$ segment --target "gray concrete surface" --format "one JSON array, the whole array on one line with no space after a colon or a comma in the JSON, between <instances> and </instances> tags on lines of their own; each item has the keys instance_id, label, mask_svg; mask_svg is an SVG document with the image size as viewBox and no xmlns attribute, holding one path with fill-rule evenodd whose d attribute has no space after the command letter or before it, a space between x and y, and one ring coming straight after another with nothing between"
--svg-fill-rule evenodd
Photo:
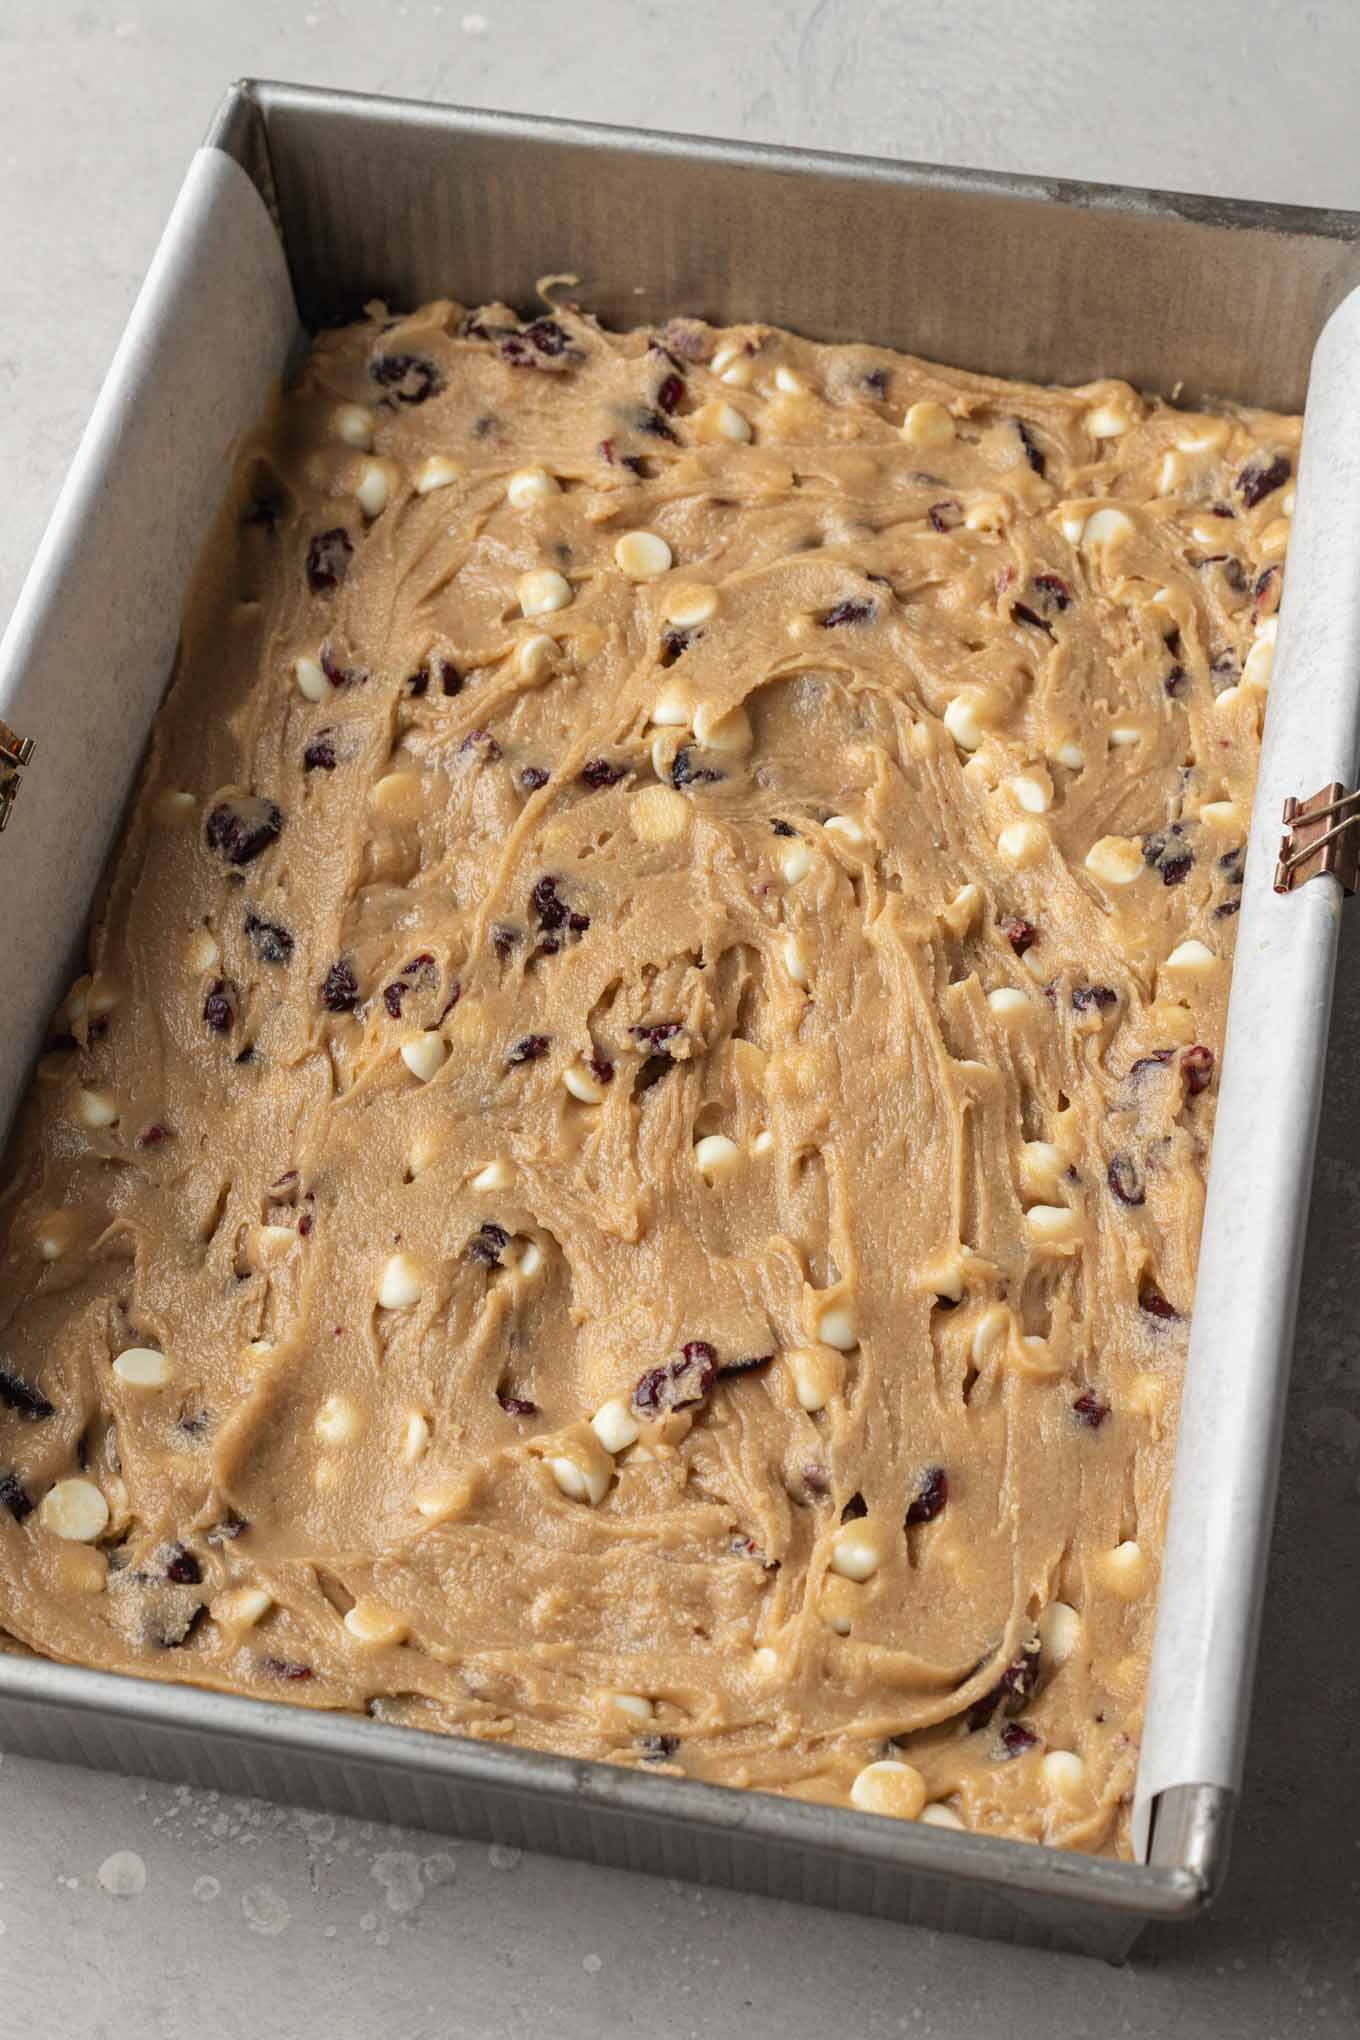
<instances>
[{"instance_id":1,"label":"gray concrete surface","mask_svg":"<svg viewBox=\"0 0 1360 2040\"><path fill-rule=\"evenodd\" d=\"M979 1944L155 1786L0 1760L0 2040L484 2040L823 2034L963 2040L1179 2036L1290 2040L1360 2031L1360 1256L1360 918L1347 931L1253 1741L1234 1869L1220 1908L1195 1930L1149 1934L1127 1969ZM224 83L246 72L481 104L1304 202L1360 204L1360 147L1354 131L1360 16L1351 4L1235 6L1147 0L1135 11L1075 0L897 0L454 0L364 5L358 0L123 0L111 6L0 0L0 474L0 612L12 601L191 150Z\"/></svg>"}]
</instances>

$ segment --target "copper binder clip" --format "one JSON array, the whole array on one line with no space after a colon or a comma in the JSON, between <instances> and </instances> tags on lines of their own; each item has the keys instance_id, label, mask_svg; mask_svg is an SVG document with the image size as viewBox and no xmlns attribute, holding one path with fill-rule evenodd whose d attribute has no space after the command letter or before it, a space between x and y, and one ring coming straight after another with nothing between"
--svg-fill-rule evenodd
<instances>
[{"instance_id":1,"label":"copper binder clip","mask_svg":"<svg viewBox=\"0 0 1360 2040\"><path fill-rule=\"evenodd\" d=\"M12 807L21 785L21 769L30 764L35 748L34 739L21 737L0 719L0 832L4 831Z\"/></svg>"},{"instance_id":2,"label":"copper binder clip","mask_svg":"<svg viewBox=\"0 0 1360 2040\"><path fill-rule=\"evenodd\" d=\"M1329 873L1336 877L1348 897L1360 888L1360 838L1353 826L1360 822L1360 789L1348 791L1336 781L1302 802L1290 796L1284 803L1283 820L1285 826L1273 889L1284 895L1319 874Z\"/></svg>"}]
</instances>

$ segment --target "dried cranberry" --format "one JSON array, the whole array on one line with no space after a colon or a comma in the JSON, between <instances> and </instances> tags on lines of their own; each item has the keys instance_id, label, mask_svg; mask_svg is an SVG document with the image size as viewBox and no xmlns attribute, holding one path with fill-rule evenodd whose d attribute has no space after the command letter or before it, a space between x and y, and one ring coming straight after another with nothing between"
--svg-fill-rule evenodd
<instances>
[{"instance_id":1,"label":"dried cranberry","mask_svg":"<svg viewBox=\"0 0 1360 2040\"><path fill-rule=\"evenodd\" d=\"M285 965L290 963L294 948L294 937L281 925L263 920L252 911L248 911L243 924L245 933L259 959L263 962L274 965Z\"/></svg>"},{"instance_id":2,"label":"dried cranberry","mask_svg":"<svg viewBox=\"0 0 1360 2040\"><path fill-rule=\"evenodd\" d=\"M596 758L588 761L582 768L579 776L584 783L593 790L599 790L613 786L623 779L627 768L613 763L603 758Z\"/></svg>"},{"instance_id":3,"label":"dried cranberry","mask_svg":"<svg viewBox=\"0 0 1360 2040\"><path fill-rule=\"evenodd\" d=\"M1246 508L1251 509L1288 481L1292 472L1290 460L1282 454L1268 462L1259 457L1249 462L1238 476L1237 486Z\"/></svg>"},{"instance_id":4,"label":"dried cranberry","mask_svg":"<svg viewBox=\"0 0 1360 2040\"><path fill-rule=\"evenodd\" d=\"M465 1251L466 1257L489 1266L499 1266L501 1253L509 1242L509 1233L495 1222L488 1221L481 1226L478 1232L468 1241Z\"/></svg>"},{"instance_id":5,"label":"dried cranberry","mask_svg":"<svg viewBox=\"0 0 1360 2040\"><path fill-rule=\"evenodd\" d=\"M669 1020L664 1022L636 1024L630 1030L633 1036L654 1052L660 1049L680 1032L681 1024L678 1020Z\"/></svg>"},{"instance_id":6,"label":"dried cranberry","mask_svg":"<svg viewBox=\"0 0 1360 2040\"><path fill-rule=\"evenodd\" d=\"M448 699L458 696L464 684L461 672L451 661L441 658L438 663L438 667L442 694Z\"/></svg>"},{"instance_id":7,"label":"dried cranberry","mask_svg":"<svg viewBox=\"0 0 1360 2040\"><path fill-rule=\"evenodd\" d=\"M710 766L696 765L690 747L682 747L677 753L671 768L670 777L672 785L678 789L694 784L720 782L725 776L721 770Z\"/></svg>"},{"instance_id":8,"label":"dried cranberry","mask_svg":"<svg viewBox=\"0 0 1360 2040\"><path fill-rule=\"evenodd\" d=\"M1023 956L1038 938L1038 931L1035 926L1022 918L1011 916L999 923L1001 932L1009 942L1016 956Z\"/></svg>"},{"instance_id":9,"label":"dried cranberry","mask_svg":"<svg viewBox=\"0 0 1360 2040\"><path fill-rule=\"evenodd\" d=\"M1095 1010L1104 1011L1117 1004L1118 994L1112 989L1105 986L1080 985L1073 988L1071 995L1071 1002L1074 1009L1080 1012Z\"/></svg>"},{"instance_id":10,"label":"dried cranberry","mask_svg":"<svg viewBox=\"0 0 1360 2040\"><path fill-rule=\"evenodd\" d=\"M886 399L888 387L888 374L884 368L875 368L865 372L862 378L862 385L870 394L881 401Z\"/></svg>"},{"instance_id":11,"label":"dried cranberry","mask_svg":"<svg viewBox=\"0 0 1360 2040\"><path fill-rule=\"evenodd\" d=\"M204 1021L214 1032L228 1033L235 1023L237 989L231 981L220 978L212 981L205 999L203 1014Z\"/></svg>"},{"instance_id":12,"label":"dried cranberry","mask_svg":"<svg viewBox=\"0 0 1360 2040\"><path fill-rule=\"evenodd\" d=\"M517 1417L530 1417L539 1414L539 1406L531 1400L513 1395L503 1390L497 1389L497 1400L505 1413Z\"/></svg>"},{"instance_id":13,"label":"dried cranberry","mask_svg":"<svg viewBox=\"0 0 1360 2040\"><path fill-rule=\"evenodd\" d=\"M670 374L664 378L657 390L655 399L657 406L663 413L670 415L674 413L685 393L686 386L682 377L677 374Z\"/></svg>"},{"instance_id":14,"label":"dried cranberry","mask_svg":"<svg viewBox=\"0 0 1360 2040\"><path fill-rule=\"evenodd\" d=\"M1245 845L1240 845L1219 856L1217 867L1225 873L1226 883L1231 886L1242 886L1244 879Z\"/></svg>"},{"instance_id":15,"label":"dried cranberry","mask_svg":"<svg viewBox=\"0 0 1360 2040\"><path fill-rule=\"evenodd\" d=\"M16 1522L22 1522L33 1510L36 1505L12 1470L0 1475L0 1507L6 1508Z\"/></svg>"},{"instance_id":16,"label":"dried cranberry","mask_svg":"<svg viewBox=\"0 0 1360 2040\"><path fill-rule=\"evenodd\" d=\"M785 820L774 818L770 824L775 835L784 838L794 838L798 833L793 826Z\"/></svg>"},{"instance_id":17,"label":"dried cranberry","mask_svg":"<svg viewBox=\"0 0 1360 2040\"><path fill-rule=\"evenodd\" d=\"M550 1045L550 1037L538 1034L532 1034L521 1038L507 1051L507 1063L514 1065L539 1059L547 1053Z\"/></svg>"},{"instance_id":18,"label":"dried cranberry","mask_svg":"<svg viewBox=\"0 0 1360 2040\"><path fill-rule=\"evenodd\" d=\"M273 801L257 796L240 796L216 803L206 819L205 835L208 848L218 852L231 866L242 866L254 860L279 837L283 823L282 811Z\"/></svg>"},{"instance_id":19,"label":"dried cranberry","mask_svg":"<svg viewBox=\"0 0 1360 2040\"><path fill-rule=\"evenodd\" d=\"M1144 1071L1164 1066L1174 1058L1175 1050L1171 1048L1155 1050L1148 1055L1139 1059L1132 1064L1128 1073L1130 1078L1140 1077Z\"/></svg>"},{"instance_id":20,"label":"dried cranberry","mask_svg":"<svg viewBox=\"0 0 1360 2040\"><path fill-rule=\"evenodd\" d=\"M1017 419L1015 425L1027 461L1031 469L1036 475L1043 477L1046 472L1046 459L1025 422Z\"/></svg>"},{"instance_id":21,"label":"dried cranberry","mask_svg":"<svg viewBox=\"0 0 1360 2040\"><path fill-rule=\"evenodd\" d=\"M658 663L668 669L680 657L693 641L695 633L688 628L673 626L666 629L662 637Z\"/></svg>"},{"instance_id":22,"label":"dried cranberry","mask_svg":"<svg viewBox=\"0 0 1360 2040\"><path fill-rule=\"evenodd\" d=\"M527 792L531 793L539 790L549 782L550 775L547 770L536 766L527 766L521 769L519 776L521 786Z\"/></svg>"},{"instance_id":23,"label":"dried cranberry","mask_svg":"<svg viewBox=\"0 0 1360 2040\"><path fill-rule=\"evenodd\" d=\"M825 1495L829 1490L830 1482L826 1469L816 1462L807 1462L800 1471L804 1488L810 1494L817 1497Z\"/></svg>"},{"instance_id":24,"label":"dried cranberry","mask_svg":"<svg viewBox=\"0 0 1360 2040\"><path fill-rule=\"evenodd\" d=\"M1070 606L1073 596L1071 587L1061 576L1051 572L1045 572L1034 576L1031 584L1040 605L1047 613L1062 613Z\"/></svg>"},{"instance_id":25,"label":"dried cranberry","mask_svg":"<svg viewBox=\"0 0 1360 2040\"><path fill-rule=\"evenodd\" d=\"M607 1085L613 1081L615 1074L614 1063L603 1056L593 1055L588 1060L588 1067L599 1083Z\"/></svg>"},{"instance_id":26,"label":"dried cranberry","mask_svg":"<svg viewBox=\"0 0 1360 2040\"><path fill-rule=\"evenodd\" d=\"M402 1004L406 992L411 988L399 981L393 981L384 988L383 997L384 1006L391 1018L397 1019L401 1018Z\"/></svg>"},{"instance_id":27,"label":"dried cranberry","mask_svg":"<svg viewBox=\"0 0 1360 2040\"><path fill-rule=\"evenodd\" d=\"M1184 690L1187 679L1184 667L1178 664L1169 669L1164 681L1164 692L1173 699L1179 697Z\"/></svg>"},{"instance_id":28,"label":"dried cranberry","mask_svg":"<svg viewBox=\"0 0 1360 2040\"><path fill-rule=\"evenodd\" d=\"M836 605L821 618L823 628L831 628L862 623L871 618L875 612L875 604L868 600L846 599Z\"/></svg>"},{"instance_id":29,"label":"dried cranberry","mask_svg":"<svg viewBox=\"0 0 1360 2040\"><path fill-rule=\"evenodd\" d=\"M1000 1741L1007 1759L1015 1758L1038 1746L1039 1740L1038 1736L1018 1722L1008 1722L1001 1730Z\"/></svg>"},{"instance_id":30,"label":"dried cranberry","mask_svg":"<svg viewBox=\"0 0 1360 2040\"><path fill-rule=\"evenodd\" d=\"M0 1365L0 1403L29 1420L42 1420L54 1414L54 1405L38 1390Z\"/></svg>"},{"instance_id":31,"label":"dried cranberry","mask_svg":"<svg viewBox=\"0 0 1360 2040\"><path fill-rule=\"evenodd\" d=\"M174 1549L165 1569L165 1579L180 1585L196 1585L202 1582L202 1571L198 1559L186 1546L179 1544Z\"/></svg>"},{"instance_id":32,"label":"dried cranberry","mask_svg":"<svg viewBox=\"0 0 1360 2040\"><path fill-rule=\"evenodd\" d=\"M464 738L460 746L460 753L467 753L478 749L489 764L499 760L502 754L500 744L487 730L479 728L469 732Z\"/></svg>"},{"instance_id":33,"label":"dried cranberry","mask_svg":"<svg viewBox=\"0 0 1360 2040\"><path fill-rule=\"evenodd\" d=\"M967 1716L967 1726L971 1732L988 1724L999 1705L1009 1716L1020 1712L1032 1696L1037 1685L1040 1665L1040 1652L1036 1644L1023 1650L1019 1656L1008 1665L997 1684L970 1707Z\"/></svg>"},{"instance_id":34,"label":"dried cranberry","mask_svg":"<svg viewBox=\"0 0 1360 2040\"><path fill-rule=\"evenodd\" d=\"M674 1735L662 1733L650 1733L639 1738L643 1761L651 1763L666 1761L670 1759L679 1748L679 1739Z\"/></svg>"},{"instance_id":35,"label":"dried cranberry","mask_svg":"<svg viewBox=\"0 0 1360 2040\"><path fill-rule=\"evenodd\" d=\"M908 1506L905 1517L906 1526L912 1527L932 1521L941 1513L949 1498L949 1482L945 1468L933 1466L925 1470L917 1495Z\"/></svg>"},{"instance_id":36,"label":"dried cranberry","mask_svg":"<svg viewBox=\"0 0 1360 2040\"><path fill-rule=\"evenodd\" d=\"M337 765L337 755L329 735L321 734L312 740L307 746L304 752L304 770L308 772L318 769L329 771L335 770Z\"/></svg>"},{"instance_id":37,"label":"dried cranberry","mask_svg":"<svg viewBox=\"0 0 1360 2040\"><path fill-rule=\"evenodd\" d=\"M678 437L660 410L644 407L639 410L636 416L637 429L673 444L678 444Z\"/></svg>"},{"instance_id":38,"label":"dried cranberry","mask_svg":"<svg viewBox=\"0 0 1360 2040\"><path fill-rule=\"evenodd\" d=\"M589 916L579 912L571 912L568 916L567 926L570 932L576 934L582 934L588 930L591 924Z\"/></svg>"},{"instance_id":39,"label":"dried cranberry","mask_svg":"<svg viewBox=\"0 0 1360 2040\"><path fill-rule=\"evenodd\" d=\"M698 1340L685 1343L681 1359L648 1371L637 1383L632 1396L632 1407L638 1414L648 1418L664 1416L667 1412L693 1406L705 1400L713 1386L717 1371L716 1352L707 1341Z\"/></svg>"},{"instance_id":40,"label":"dried cranberry","mask_svg":"<svg viewBox=\"0 0 1360 2040\"><path fill-rule=\"evenodd\" d=\"M505 961L521 939L520 931L505 924L497 924L492 930L492 942L496 955L501 961Z\"/></svg>"},{"instance_id":41,"label":"dried cranberry","mask_svg":"<svg viewBox=\"0 0 1360 2040\"><path fill-rule=\"evenodd\" d=\"M1187 1048L1182 1054L1181 1065L1189 1095L1194 1096L1203 1092L1212 1081L1215 1059L1213 1051L1200 1043Z\"/></svg>"},{"instance_id":42,"label":"dried cranberry","mask_svg":"<svg viewBox=\"0 0 1360 2040\"><path fill-rule=\"evenodd\" d=\"M1145 1190L1135 1163L1130 1155L1121 1151L1112 1157L1107 1170L1107 1181L1112 1194L1127 1206L1141 1206L1145 1200Z\"/></svg>"},{"instance_id":43,"label":"dried cranberry","mask_svg":"<svg viewBox=\"0 0 1360 2040\"><path fill-rule=\"evenodd\" d=\"M1241 904L1240 900L1231 900L1218 904L1214 910L1214 917L1219 919L1232 917L1239 913Z\"/></svg>"},{"instance_id":44,"label":"dried cranberry","mask_svg":"<svg viewBox=\"0 0 1360 2040\"><path fill-rule=\"evenodd\" d=\"M568 909L557 893L557 880L545 875L535 883L530 898L531 910L537 914L540 926L545 929L552 930L563 925L567 919Z\"/></svg>"},{"instance_id":45,"label":"dried cranberry","mask_svg":"<svg viewBox=\"0 0 1360 2040\"><path fill-rule=\"evenodd\" d=\"M1110 1413L1110 1408L1092 1389L1086 1389L1074 1400L1072 1406L1074 1412L1083 1424L1094 1430L1098 1430Z\"/></svg>"},{"instance_id":46,"label":"dried cranberry","mask_svg":"<svg viewBox=\"0 0 1360 2040\"><path fill-rule=\"evenodd\" d=\"M622 455L618 453L612 439L607 438L599 442L598 451L607 464L622 466L640 478L644 472L643 460L637 455Z\"/></svg>"},{"instance_id":47,"label":"dried cranberry","mask_svg":"<svg viewBox=\"0 0 1360 2040\"><path fill-rule=\"evenodd\" d=\"M928 516L932 528L938 533L947 533L962 524L963 518L962 505L955 499L945 499L930 506Z\"/></svg>"},{"instance_id":48,"label":"dried cranberry","mask_svg":"<svg viewBox=\"0 0 1360 2040\"><path fill-rule=\"evenodd\" d=\"M308 582L315 592L333 592L345 579L353 553L353 543L347 531L341 526L314 536L309 543L306 564Z\"/></svg>"},{"instance_id":49,"label":"dried cranberry","mask_svg":"<svg viewBox=\"0 0 1360 2040\"><path fill-rule=\"evenodd\" d=\"M211 1545L218 1545L235 1540L249 1528L249 1522L233 1509L228 1508L224 1515L204 1533L206 1541Z\"/></svg>"},{"instance_id":50,"label":"dried cranberry","mask_svg":"<svg viewBox=\"0 0 1360 2040\"><path fill-rule=\"evenodd\" d=\"M406 684L408 695L413 698L422 698L427 694L430 678L428 667L423 665L408 677Z\"/></svg>"},{"instance_id":51,"label":"dried cranberry","mask_svg":"<svg viewBox=\"0 0 1360 2040\"><path fill-rule=\"evenodd\" d=\"M1229 651L1219 655L1213 662L1210 669L1211 679L1216 695L1223 692L1240 678L1240 670L1234 656Z\"/></svg>"},{"instance_id":52,"label":"dried cranberry","mask_svg":"<svg viewBox=\"0 0 1360 2040\"><path fill-rule=\"evenodd\" d=\"M341 959L332 965L322 985L321 998L324 1009L334 1013L350 1012L358 1005L359 991L354 969L347 959Z\"/></svg>"},{"instance_id":53,"label":"dried cranberry","mask_svg":"<svg viewBox=\"0 0 1360 2040\"><path fill-rule=\"evenodd\" d=\"M1180 1314L1153 1282L1147 1281L1141 1286L1138 1299L1140 1309L1158 1319L1171 1321L1179 1319Z\"/></svg>"},{"instance_id":54,"label":"dried cranberry","mask_svg":"<svg viewBox=\"0 0 1360 2040\"><path fill-rule=\"evenodd\" d=\"M751 1559L760 1564L765 1571L774 1572L780 1570L780 1561L769 1557L760 1545L751 1537L739 1534L732 1538L729 1549L733 1555Z\"/></svg>"},{"instance_id":55,"label":"dried cranberry","mask_svg":"<svg viewBox=\"0 0 1360 2040\"><path fill-rule=\"evenodd\" d=\"M1051 625L1026 604L1017 602L1012 604L1010 613L1013 619L1021 623L1037 629L1053 639L1055 635Z\"/></svg>"},{"instance_id":56,"label":"dried cranberry","mask_svg":"<svg viewBox=\"0 0 1360 2040\"><path fill-rule=\"evenodd\" d=\"M313 1671L311 1667L301 1663L272 1656L266 1656L262 1662L262 1669L271 1676L284 1681L295 1682L304 1681L313 1677Z\"/></svg>"},{"instance_id":57,"label":"dried cranberry","mask_svg":"<svg viewBox=\"0 0 1360 2040\"><path fill-rule=\"evenodd\" d=\"M400 402L410 405L420 405L442 388L442 380L434 363L427 359L410 353L379 354L369 364L369 376L376 384L392 393Z\"/></svg>"}]
</instances>

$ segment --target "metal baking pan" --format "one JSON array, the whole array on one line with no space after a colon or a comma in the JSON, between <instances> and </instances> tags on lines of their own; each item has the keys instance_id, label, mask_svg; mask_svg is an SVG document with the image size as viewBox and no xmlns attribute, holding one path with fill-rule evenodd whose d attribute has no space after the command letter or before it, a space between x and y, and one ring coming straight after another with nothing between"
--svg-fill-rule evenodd
<instances>
[{"instance_id":1,"label":"metal baking pan","mask_svg":"<svg viewBox=\"0 0 1360 2040\"><path fill-rule=\"evenodd\" d=\"M1000 374L1069 382L1115 373L1150 389L1309 408L1288 578L1243 910L1135 1818L1142 1862L1112 1861L72 1667L0 1651L0 1741L17 1752L273 1797L936 1926L1122 1957L1145 1922L1196 1915L1220 1883L1240 1777L1326 1034L1340 890L1327 876L1280 898L1270 890L1282 797L1354 779L1360 663L1360 474L1347 467L1343 426L1360 367L1360 217L760 148L245 82L230 90L193 164L0 652L0 719L36 744L29 762L0 768L18 792L0 851L0 887L24 910L7 918L0 998L0 1127L21 1095L48 1015L68 981L84 922L172 665L185 585L219 499L234 440L254 419L304 331L377 295L404 306L439 295L530 304L539 276L571 269L585 301L612 325L690 312L725 321L768 319L825 339L864 339Z\"/></svg>"}]
</instances>

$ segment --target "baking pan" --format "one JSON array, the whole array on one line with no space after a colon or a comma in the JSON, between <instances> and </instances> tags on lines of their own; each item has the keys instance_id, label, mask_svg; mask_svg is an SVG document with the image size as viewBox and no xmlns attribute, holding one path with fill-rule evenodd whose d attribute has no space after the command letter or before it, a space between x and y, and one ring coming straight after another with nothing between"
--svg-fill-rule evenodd
<instances>
[{"instance_id":1,"label":"baking pan","mask_svg":"<svg viewBox=\"0 0 1360 2040\"><path fill-rule=\"evenodd\" d=\"M308 330L377 296L407 306L438 295L530 305L538 277L569 269L605 321L627 326L688 311L725 322L768 319L824 339L866 339L1004 375L1072 382L1112 373L1164 394L1231 396L1308 412L1290 565L1248 866L1135 1815L1139 1862L1113 1861L52 1663L0 1652L0 1740L24 1753L278 1798L941 1927L1121 1957L1146 1921L1194 1916L1220 1882L1240 1779L1327 1026L1341 889L1325 876L1278 897L1271 887L1282 798L1354 778L1360 667L1360 479L1345 442L1360 365L1360 216L814 155L245 82L230 90L191 169L0 651L0 719L34 743L0 848L0 882L10 903L0 995L0 1127L21 1095L49 1013L69 981L82 927L172 665L185 588L222 491L233 448Z\"/></svg>"}]
</instances>

